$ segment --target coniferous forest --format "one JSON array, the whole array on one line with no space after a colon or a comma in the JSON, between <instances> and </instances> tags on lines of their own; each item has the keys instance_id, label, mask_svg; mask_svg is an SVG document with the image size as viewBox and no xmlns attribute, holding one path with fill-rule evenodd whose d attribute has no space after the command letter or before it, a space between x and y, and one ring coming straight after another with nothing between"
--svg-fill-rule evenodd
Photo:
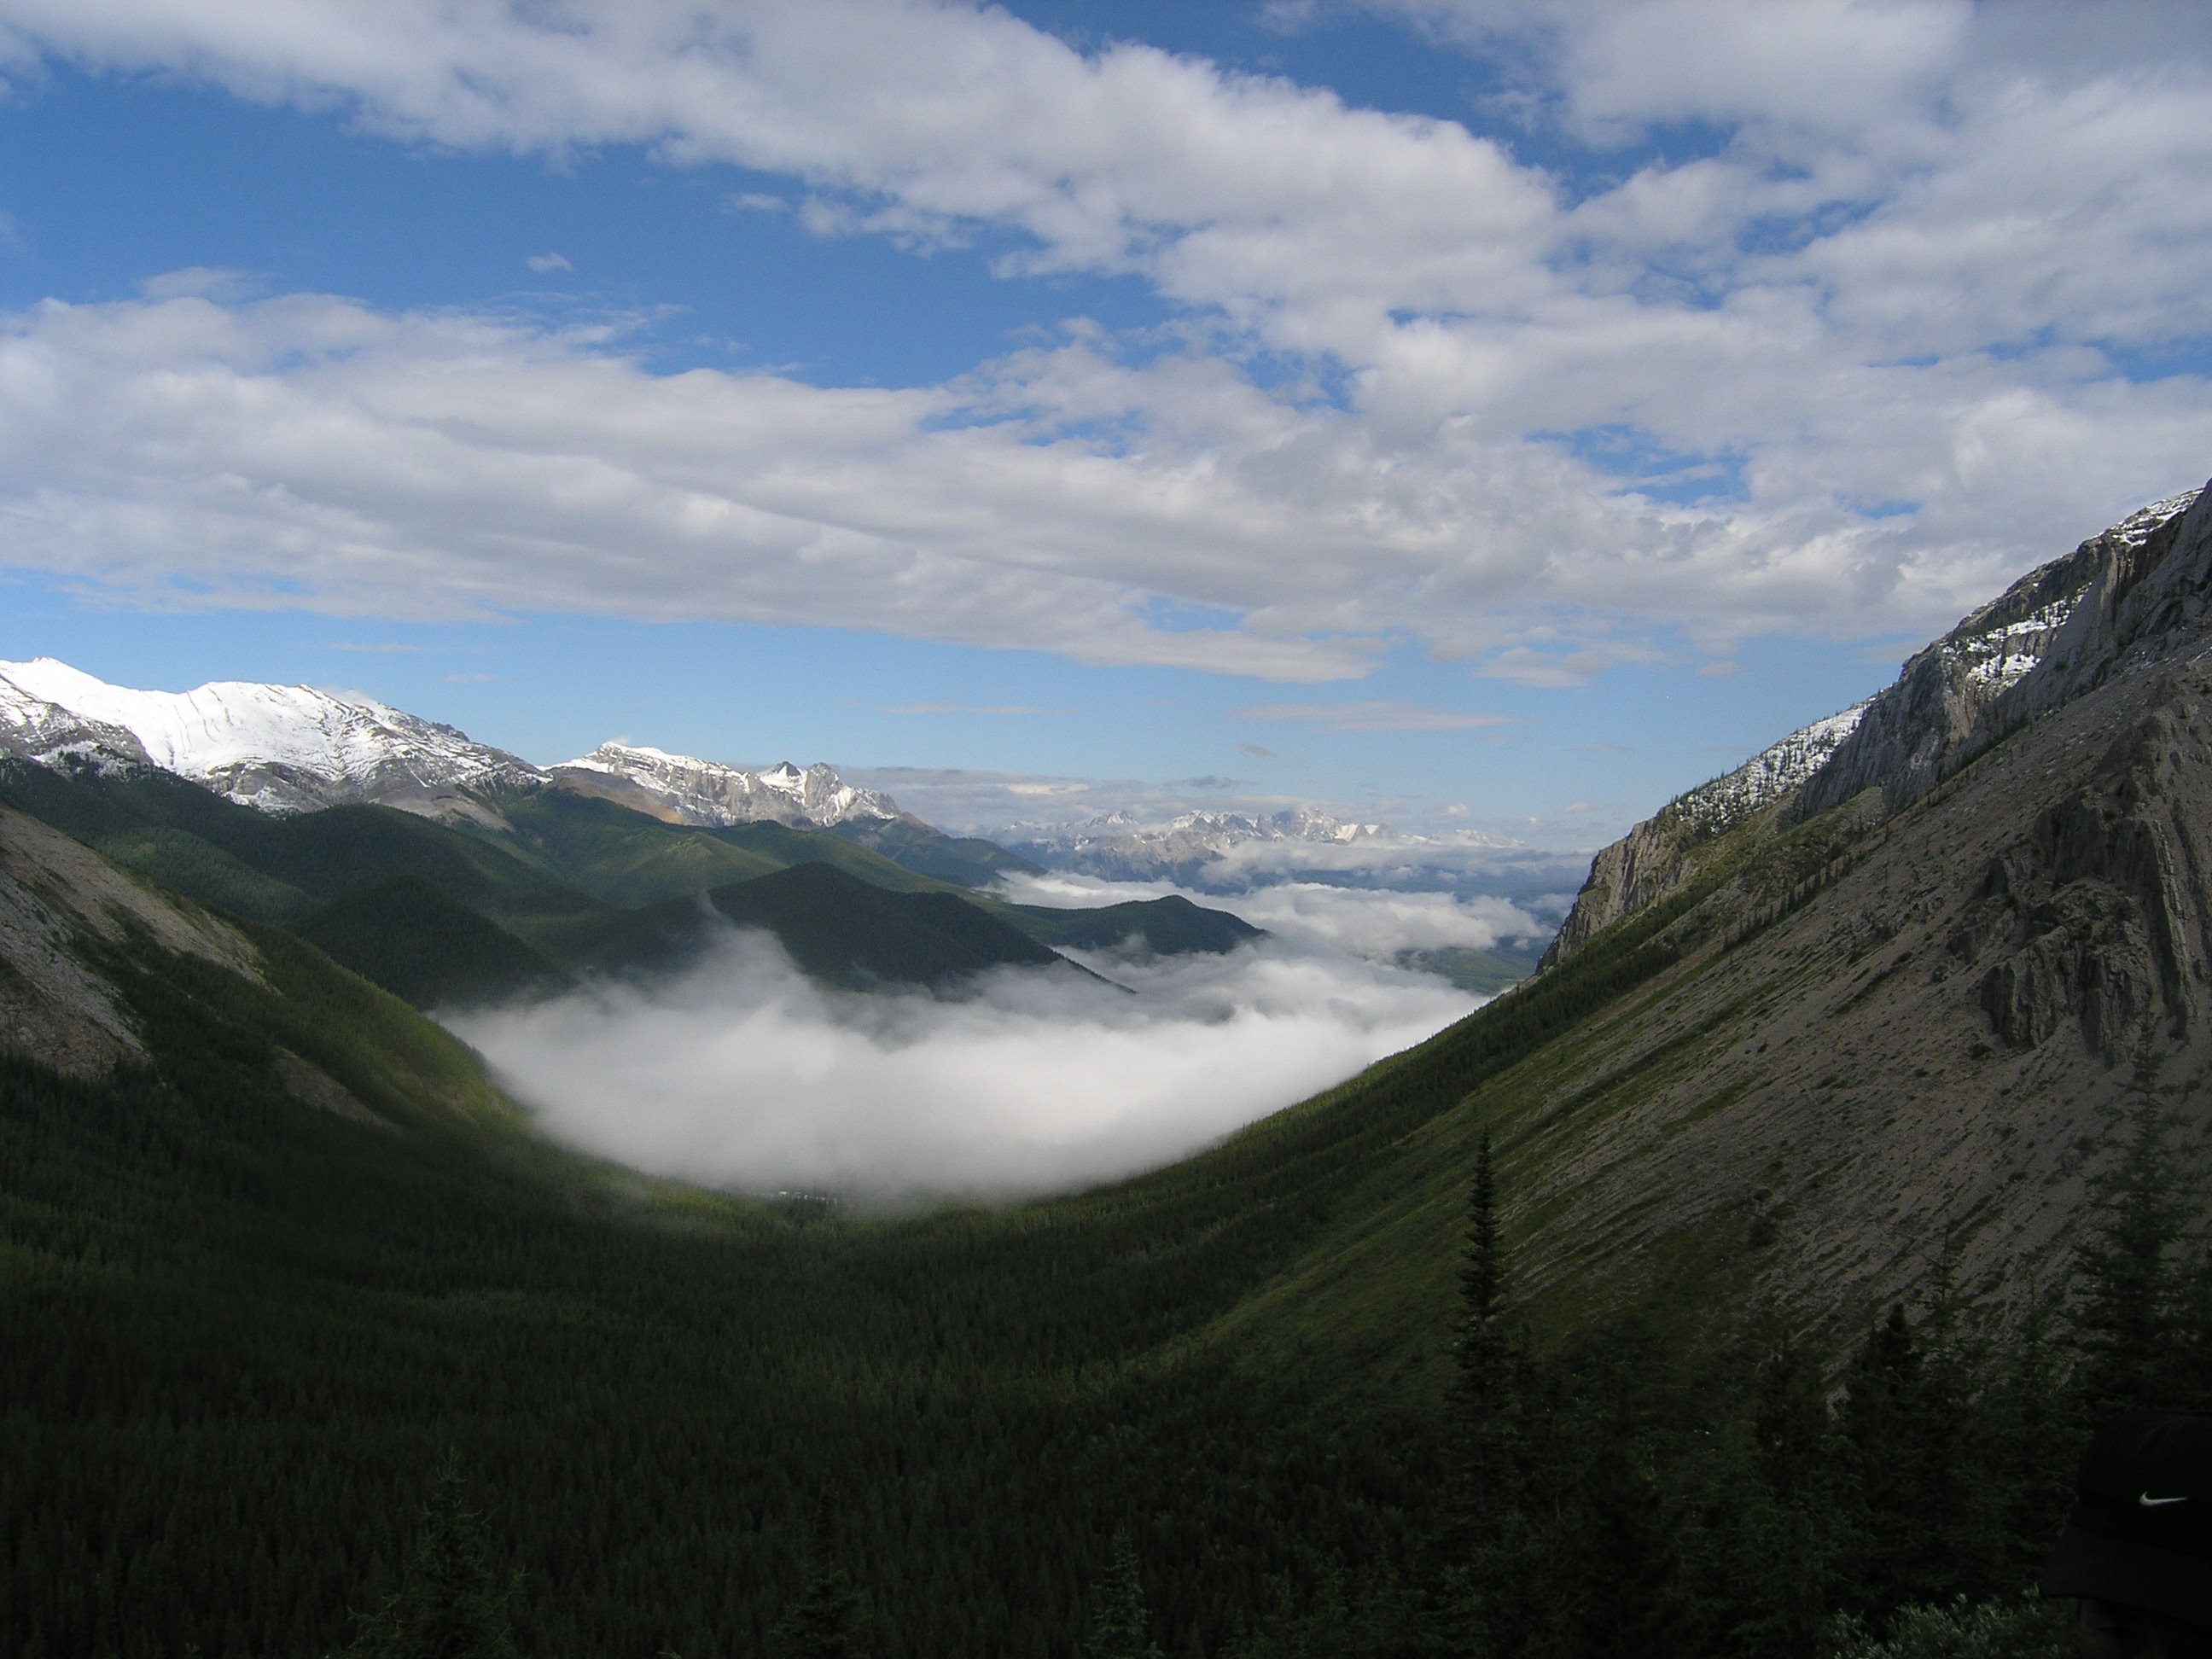
<instances>
[{"instance_id":1,"label":"coniferous forest","mask_svg":"<svg viewBox=\"0 0 2212 1659\"><path fill-rule=\"evenodd\" d=\"M1745 1654L2055 1651L2051 1612L2019 1600L2060 1516L2084 1426L2129 1402L2212 1404L2212 1277L2182 1236L2187 1186L2146 1071L2070 1300L2040 1327L1978 1336L1938 1294L1881 1316L1836 1374L1777 1316L1708 1343L1636 1317L1540 1328L1523 1319L1487 1139L1469 1197L1445 1390L1395 1385L1338 1358L1257 1367L1203 1333L1319 1228L1363 1146L1460 1093L1468 1069L1509 1062L1649 949L1632 938L1389 1070L1352 1119L1322 1103L1155 1177L1030 1209L867 1220L804 1197L760 1205L665 1187L574 1159L501 1124L410 1109L408 1089L475 1087L464 1054L382 1000L302 945L259 933L273 989L143 945L111 957L159 1064L105 1085L0 1060L0 1169L9 1250L2 1627L9 1654ZM275 1083L278 1043L345 1078L404 1133L303 1109Z\"/></svg>"}]
</instances>

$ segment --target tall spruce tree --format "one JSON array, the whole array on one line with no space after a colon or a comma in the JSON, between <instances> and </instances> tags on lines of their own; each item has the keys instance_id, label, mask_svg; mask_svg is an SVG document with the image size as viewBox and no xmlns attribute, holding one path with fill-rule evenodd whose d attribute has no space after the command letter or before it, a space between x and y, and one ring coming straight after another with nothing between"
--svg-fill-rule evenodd
<instances>
[{"instance_id":1,"label":"tall spruce tree","mask_svg":"<svg viewBox=\"0 0 2212 1659\"><path fill-rule=\"evenodd\" d=\"M465 1504L465 1483L457 1454L449 1453L435 1474L432 1492L423 1509L400 1587L368 1620L347 1652L351 1659L514 1659L512 1612L521 1594L520 1571L502 1583L495 1576L483 1516Z\"/></svg>"},{"instance_id":2,"label":"tall spruce tree","mask_svg":"<svg viewBox=\"0 0 2212 1659\"><path fill-rule=\"evenodd\" d=\"M799 1595L787 1608L769 1632L771 1650L780 1659L867 1659L870 1607L866 1595L853 1583L836 1545L836 1503L826 1491L818 1501L806 1563L808 1579Z\"/></svg>"},{"instance_id":3,"label":"tall spruce tree","mask_svg":"<svg viewBox=\"0 0 2212 1659\"><path fill-rule=\"evenodd\" d=\"M2178 1256L2185 1212L2167 1142L2167 1125L2155 1096L2156 1063L2147 1057L2138 1063L2124 1149L2118 1163L2093 1184L2095 1219L2077 1258L2070 1322L2072 1340L2080 1355L2073 1390L2079 1413L2090 1424L2131 1410L2170 1407L2202 1389L2202 1378L2183 1374L2191 1345L2184 1328L2189 1291Z\"/></svg>"},{"instance_id":4,"label":"tall spruce tree","mask_svg":"<svg viewBox=\"0 0 2212 1659\"><path fill-rule=\"evenodd\" d=\"M1092 1588L1094 1609L1091 1632L1084 1650L1088 1659L1164 1659L1162 1650L1152 1641L1139 1562L1127 1529L1122 1528L1114 1534L1111 1561L1105 1577Z\"/></svg>"},{"instance_id":5,"label":"tall spruce tree","mask_svg":"<svg viewBox=\"0 0 2212 1659\"><path fill-rule=\"evenodd\" d=\"M1505 1317L1506 1262L1498 1228L1497 1186L1492 1136L1486 1126L1480 1134L1468 1202L1468 1218L1459 1269L1461 1310L1450 1407L1458 1468L1454 1505L1466 1549L1479 1551L1495 1541L1499 1510L1507 1502L1514 1437L1512 1419L1520 1355Z\"/></svg>"}]
</instances>

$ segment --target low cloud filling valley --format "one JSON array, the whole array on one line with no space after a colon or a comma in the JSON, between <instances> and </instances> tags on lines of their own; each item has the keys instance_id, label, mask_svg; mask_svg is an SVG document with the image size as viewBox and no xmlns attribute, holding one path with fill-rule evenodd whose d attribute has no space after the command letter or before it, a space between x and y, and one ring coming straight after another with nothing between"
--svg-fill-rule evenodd
<instances>
[{"instance_id":1,"label":"low cloud filling valley","mask_svg":"<svg viewBox=\"0 0 2212 1659\"><path fill-rule=\"evenodd\" d=\"M655 1175L738 1192L823 1194L869 1209L955 1200L1008 1200L1109 1181L1171 1162L1429 1036L1484 1000L1436 976L1395 965L1403 951L1479 949L1547 936L1552 925L1500 898L1357 890L1296 882L1202 899L1268 930L1268 937L1224 956L1154 957L1142 949L1066 953L1091 971L1000 969L939 995L919 990L848 993L808 981L766 934L732 929L690 971L651 983L599 983L538 1005L447 1017L555 1139ZM1097 905L1174 890L1056 874L1011 883L1006 896L1030 904Z\"/></svg>"}]
</instances>

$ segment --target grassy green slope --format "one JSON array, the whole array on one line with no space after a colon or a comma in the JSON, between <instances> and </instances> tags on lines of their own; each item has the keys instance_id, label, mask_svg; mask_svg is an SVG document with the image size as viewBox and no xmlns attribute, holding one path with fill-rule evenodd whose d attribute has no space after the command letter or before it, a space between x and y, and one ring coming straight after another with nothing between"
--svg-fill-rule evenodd
<instances>
[{"instance_id":1,"label":"grassy green slope","mask_svg":"<svg viewBox=\"0 0 2212 1659\"><path fill-rule=\"evenodd\" d=\"M0 1066L0 1181L13 1267L0 1287L11 1328L68 1332L65 1364L0 1357L0 1408L24 1429L1 1508L51 1650L78 1650L101 1619L173 1645L313 1651L343 1637L343 1609L380 1594L424 1470L450 1443L475 1469L504 1550L533 1576L523 1632L534 1651L754 1652L797 1587L820 1498L830 1494L834 1543L884 1613L889 1652L958 1656L1062 1650L1079 1640L1111 1531L1134 1526L1158 1628L1215 1652L1266 1598L1267 1575L1387 1550L1434 1503L1435 1422L1474 1127L1498 1133L1509 1190L1521 1191L1618 1104L1587 1092L1593 1059L1630 1042L1735 937L1708 926L1723 888L1794 902L1786 876L1822 869L1832 848L1753 848L1716 842L1693 885L1431 1041L1179 1164L1113 1187L1015 1211L826 1226L601 1171L500 1130L498 1099L442 1036L283 933L260 933L272 989L173 960L117 966L175 1090L88 1091ZM1731 1242L1691 1239L1607 1282L1538 1282L1533 1310L1556 1328L1598 1304L1648 1308L1685 1334L1735 1285ZM297 1048L411 1133L387 1137L271 1097L260 1052L272 1040ZM1650 1060L1657 1073L1698 1064L1694 1032ZM1525 1248L1548 1217L1523 1205L1511 1229ZM187 1610L152 1625L164 1583ZM771 881L845 883L804 866Z\"/></svg>"},{"instance_id":2,"label":"grassy green slope","mask_svg":"<svg viewBox=\"0 0 2212 1659\"><path fill-rule=\"evenodd\" d=\"M896 891L957 890L950 884L915 873L866 848L826 832L797 830L769 823L712 828L666 823L615 803L560 789L500 798L498 806L514 828L514 840L574 886L611 906L628 909L696 894L803 863L830 863L881 888ZM505 844L510 837L495 835L491 844Z\"/></svg>"},{"instance_id":3,"label":"grassy green slope","mask_svg":"<svg viewBox=\"0 0 2212 1659\"><path fill-rule=\"evenodd\" d=\"M939 985L997 966L1067 966L1054 952L997 917L951 892L890 892L830 865L805 862L713 890L703 896L672 899L615 915L575 952L577 965L613 974L667 972L694 960L712 938L710 908L737 926L769 931L802 971L826 982L860 989L876 984Z\"/></svg>"},{"instance_id":4,"label":"grassy green slope","mask_svg":"<svg viewBox=\"0 0 2212 1659\"><path fill-rule=\"evenodd\" d=\"M71 1083L0 1057L0 1320L38 1340L0 1346L0 1541L10 1561L1 1652L326 1651L389 1585L425 1472L447 1446L462 1450L506 1561L528 1570L522 1632L529 1651L754 1653L799 1588L825 1495L836 1545L877 1601L890 1653L954 1656L1063 1650L1079 1639L1113 1529L1139 1526L1162 1623L1218 1649L1307 1547L1370 1551L1419 1503L1432 1448L1421 1425L1310 1419L1294 1383L1261 1390L1200 1359L1159 1374L1155 1358L1260 1281L1297 1227L1162 1224L1158 1206L1107 1199L1006 1215L954 1213L865 1227L797 1224L763 1207L667 1188L584 1164L522 1137L459 1045L292 936L258 929L267 985L142 944L101 952L160 1068L103 1085ZM279 1085L278 1045L310 1059L404 1132L397 1135L301 1106Z\"/></svg>"},{"instance_id":5,"label":"grassy green slope","mask_svg":"<svg viewBox=\"0 0 2212 1659\"><path fill-rule=\"evenodd\" d=\"M1043 944L1086 949L1112 949L1140 936L1146 948L1158 954L1224 953L1263 936L1263 931L1228 913L1201 907L1178 895L1077 910L1011 904L998 908L1008 922Z\"/></svg>"}]
</instances>

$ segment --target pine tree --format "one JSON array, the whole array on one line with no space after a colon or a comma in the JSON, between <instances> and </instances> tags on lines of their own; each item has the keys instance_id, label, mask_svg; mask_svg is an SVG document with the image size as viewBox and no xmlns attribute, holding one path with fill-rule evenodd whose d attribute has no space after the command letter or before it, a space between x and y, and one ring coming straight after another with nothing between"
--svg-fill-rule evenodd
<instances>
[{"instance_id":1,"label":"pine tree","mask_svg":"<svg viewBox=\"0 0 2212 1659\"><path fill-rule=\"evenodd\" d=\"M2166 1127L2154 1096L2155 1063L2147 1058L2138 1064L2129 1140L2119 1164L2094 1184L2097 1220L2076 1261L2076 1293L2071 1314L2072 1340L2081 1357L2074 1388L2078 1409L2092 1423L2127 1411L2172 1406L2177 1393L2193 1392L2200 1380L2178 1374L2185 1289L2174 1254L2185 1216L2166 1140Z\"/></svg>"},{"instance_id":2,"label":"pine tree","mask_svg":"<svg viewBox=\"0 0 2212 1659\"><path fill-rule=\"evenodd\" d=\"M839 1556L835 1545L836 1504L826 1492L817 1504L808 1559L808 1583L769 1632L772 1650L785 1659L867 1659L868 1597L854 1584Z\"/></svg>"},{"instance_id":3,"label":"pine tree","mask_svg":"<svg viewBox=\"0 0 2212 1659\"><path fill-rule=\"evenodd\" d=\"M1491 1135L1486 1127L1480 1136L1468 1204L1468 1220L1459 1274L1462 1305L1451 1404L1459 1469L1455 1504L1468 1547L1479 1550L1494 1538L1498 1510L1506 1502L1519 1353L1504 1315L1506 1264L1497 1218L1497 1188Z\"/></svg>"},{"instance_id":4,"label":"pine tree","mask_svg":"<svg viewBox=\"0 0 2212 1659\"><path fill-rule=\"evenodd\" d=\"M1139 1560L1127 1528L1115 1532L1112 1545L1112 1560L1105 1577L1093 1587L1094 1612L1091 1632L1084 1648L1088 1659L1164 1659L1163 1650L1149 1638L1149 1622Z\"/></svg>"},{"instance_id":5,"label":"pine tree","mask_svg":"<svg viewBox=\"0 0 2212 1659\"><path fill-rule=\"evenodd\" d=\"M355 1659L514 1659L512 1613L522 1585L520 1572L503 1586L495 1583L482 1514L467 1508L458 1455L450 1452L438 1470L398 1593L389 1596L363 1627L347 1651Z\"/></svg>"}]
</instances>

